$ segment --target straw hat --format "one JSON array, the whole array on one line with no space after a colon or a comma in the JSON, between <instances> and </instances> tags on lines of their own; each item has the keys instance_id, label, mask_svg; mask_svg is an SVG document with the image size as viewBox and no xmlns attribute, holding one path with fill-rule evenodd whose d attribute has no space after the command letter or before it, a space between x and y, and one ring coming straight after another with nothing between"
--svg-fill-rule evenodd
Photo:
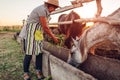
<instances>
[{"instance_id":1,"label":"straw hat","mask_svg":"<svg viewBox=\"0 0 120 80\"><path fill-rule=\"evenodd\" d=\"M59 7L59 1L57 0L48 0L44 2L50 4L51 4L57 7Z\"/></svg>"}]
</instances>

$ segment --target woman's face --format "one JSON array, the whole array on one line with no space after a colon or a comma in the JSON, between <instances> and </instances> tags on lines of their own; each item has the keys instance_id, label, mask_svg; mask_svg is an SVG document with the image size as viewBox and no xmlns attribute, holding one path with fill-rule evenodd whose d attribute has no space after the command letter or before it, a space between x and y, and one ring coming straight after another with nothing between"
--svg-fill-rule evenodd
<instances>
[{"instance_id":1,"label":"woman's face","mask_svg":"<svg viewBox=\"0 0 120 80\"><path fill-rule=\"evenodd\" d=\"M51 5L48 9L50 13L54 11L55 11L56 7L52 6Z\"/></svg>"}]
</instances>

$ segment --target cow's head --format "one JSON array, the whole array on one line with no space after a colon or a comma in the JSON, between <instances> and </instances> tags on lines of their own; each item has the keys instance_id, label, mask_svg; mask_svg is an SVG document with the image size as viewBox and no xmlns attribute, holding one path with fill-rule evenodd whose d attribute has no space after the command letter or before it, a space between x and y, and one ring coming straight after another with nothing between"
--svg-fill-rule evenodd
<instances>
[{"instance_id":1,"label":"cow's head","mask_svg":"<svg viewBox=\"0 0 120 80\"><path fill-rule=\"evenodd\" d=\"M79 46L79 39L76 39L76 40L72 38L73 42L73 45L71 49L71 55L69 56L68 63L69 63L74 66L76 66L83 62L82 60L82 56Z\"/></svg>"}]
</instances>

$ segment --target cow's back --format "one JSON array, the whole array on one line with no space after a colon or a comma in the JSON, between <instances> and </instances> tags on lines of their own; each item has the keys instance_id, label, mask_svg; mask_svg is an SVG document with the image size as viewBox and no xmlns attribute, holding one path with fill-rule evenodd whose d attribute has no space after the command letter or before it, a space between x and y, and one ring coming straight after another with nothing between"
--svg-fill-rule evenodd
<instances>
[{"instance_id":1,"label":"cow's back","mask_svg":"<svg viewBox=\"0 0 120 80\"><path fill-rule=\"evenodd\" d=\"M85 25L86 24L78 23L74 22L74 20L79 19L80 19L80 17L76 12L72 11L68 14L64 14L60 15L59 20L58 18L58 22L72 21L73 21L73 23L71 24L65 24L59 25L59 30L63 35L64 33L66 37L65 44L68 48L71 48L71 44L72 40L71 38L74 38L75 40L76 36L80 36L82 32L83 28Z\"/></svg>"}]
</instances>

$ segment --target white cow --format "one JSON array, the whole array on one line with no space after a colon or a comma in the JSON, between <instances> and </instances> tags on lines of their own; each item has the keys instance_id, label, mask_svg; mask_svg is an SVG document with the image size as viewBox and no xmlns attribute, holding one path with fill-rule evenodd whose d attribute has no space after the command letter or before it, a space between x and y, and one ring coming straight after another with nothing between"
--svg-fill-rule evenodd
<instances>
[{"instance_id":1,"label":"white cow","mask_svg":"<svg viewBox=\"0 0 120 80\"><path fill-rule=\"evenodd\" d=\"M79 64L85 61L87 58L88 53L90 53L94 54L95 47L96 48L100 46L104 46L108 47L109 46L108 50L115 49L120 50L120 25L115 25L117 26L110 25L106 23L102 23L98 22L99 23L94 23L96 24L92 27L84 31L80 38L78 39L80 40L74 40L73 38L74 45L71 50L72 51L72 55L69 57L68 62L69 63L73 64L74 65ZM120 19L120 7L119 9L109 16L107 17L112 18L116 19L114 18ZM105 44L108 43L109 43L109 45Z\"/></svg>"}]
</instances>

